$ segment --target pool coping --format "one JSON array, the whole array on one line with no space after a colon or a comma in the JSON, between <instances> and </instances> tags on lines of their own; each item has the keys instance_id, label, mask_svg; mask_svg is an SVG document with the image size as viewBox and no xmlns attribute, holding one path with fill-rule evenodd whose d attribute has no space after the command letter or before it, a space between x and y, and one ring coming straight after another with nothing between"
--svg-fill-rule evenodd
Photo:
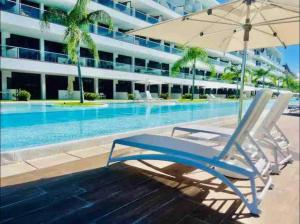
<instances>
[{"instance_id":1,"label":"pool coping","mask_svg":"<svg viewBox=\"0 0 300 224\"><path fill-rule=\"evenodd\" d=\"M32 147L24 149L19 150L15 150L7 152L0 152L1 160L1 166L23 161L49 156L60 153L64 153L68 152L82 149L95 147L111 143L114 139L127 137L132 135L144 133L153 134L159 134L168 131L172 128L176 126L186 126L196 124L207 124L216 123L221 126L223 122L232 120L237 115L231 115L227 116L224 116L207 119L203 119L194 121L178 123L170 125L166 125L155 127L137 130L109 135L99 136L77 140L69 141L65 142Z\"/></svg>"}]
</instances>

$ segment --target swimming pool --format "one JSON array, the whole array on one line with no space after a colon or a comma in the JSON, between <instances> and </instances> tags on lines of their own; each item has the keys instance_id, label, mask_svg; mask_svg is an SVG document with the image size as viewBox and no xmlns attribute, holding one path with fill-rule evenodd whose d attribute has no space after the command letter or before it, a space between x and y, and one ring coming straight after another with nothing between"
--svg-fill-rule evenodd
<instances>
[{"instance_id":1,"label":"swimming pool","mask_svg":"<svg viewBox=\"0 0 300 224\"><path fill-rule=\"evenodd\" d=\"M76 140L125 132L142 129L198 120L230 115L236 114L238 110L238 102L214 103L210 103L206 103L163 105L128 103L120 104L110 104L106 107L98 108L92 107L78 108L57 106L46 104L26 103L22 104L4 103L1 104L1 151L4 152L23 149L38 146ZM249 105L249 101L247 101L245 106Z\"/></svg>"}]
</instances>

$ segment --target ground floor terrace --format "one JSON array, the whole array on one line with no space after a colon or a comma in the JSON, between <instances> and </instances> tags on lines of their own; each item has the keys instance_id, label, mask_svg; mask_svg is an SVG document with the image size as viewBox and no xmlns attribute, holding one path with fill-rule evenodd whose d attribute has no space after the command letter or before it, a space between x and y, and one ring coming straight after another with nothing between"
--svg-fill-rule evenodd
<instances>
[{"instance_id":1,"label":"ground floor terrace","mask_svg":"<svg viewBox=\"0 0 300 224\"><path fill-rule=\"evenodd\" d=\"M239 224L269 224L278 223L299 224L299 116L283 115L278 124L290 140L294 163L283 168L281 174L272 177L276 188L268 191L261 204L262 213L260 217L253 217L236 196L228 188L213 177L200 170L169 162L141 161L114 164L108 168L104 168L106 162L112 139L94 148L78 150L28 161L8 165L1 167L1 222L6 223L120 223L163 223L194 224L214 223ZM235 126L236 118L216 121L216 125L231 127ZM171 129L160 129L155 130L157 134L170 135ZM117 153L123 154L130 153L131 148L119 148ZM247 191L248 187L243 181L236 181L236 185L243 186ZM208 123L201 121L199 125Z\"/></svg>"},{"instance_id":2,"label":"ground floor terrace","mask_svg":"<svg viewBox=\"0 0 300 224\"><path fill-rule=\"evenodd\" d=\"M79 99L79 86L78 77L75 75L65 75L55 74L37 73L17 71L7 70L1 70L1 95L2 99L13 99L13 94L20 89L29 91L31 94L31 99L39 99L48 100L59 99L63 100L72 99ZM121 79L90 77L84 77L83 82L84 92L90 92L99 94L106 99L123 99L127 101L129 94L134 94L135 90L144 93L149 90L153 98L159 98L163 94L167 94L170 99L179 99L185 94L192 92L192 84L180 84L180 78L178 82L174 77L175 83L169 83L150 77L143 80L137 76L126 79L126 77ZM196 99L202 95L207 94L215 94L224 97L237 94L236 85L232 84L230 87L220 84L216 84L213 82L206 82L203 84L197 84L194 91ZM253 87L252 91L248 91L248 94L255 94L255 90Z\"/></svg>"}]
</instances>

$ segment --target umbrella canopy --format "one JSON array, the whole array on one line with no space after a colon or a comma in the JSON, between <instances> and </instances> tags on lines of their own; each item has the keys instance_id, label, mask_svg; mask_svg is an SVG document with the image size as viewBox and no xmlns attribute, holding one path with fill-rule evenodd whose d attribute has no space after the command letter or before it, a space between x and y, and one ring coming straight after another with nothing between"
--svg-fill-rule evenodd
<instances>
[{"instance_id":1,"label":"umbrella canopy","mask_svg":"<svg viewBox=\"0 0 300 224\"><path fill-rule=\"evenodd\" d=\"M238 0L226 4L220 5L210 9L186 15L182 17L160 23L155 25L130 32L132 34L173 42L185 46L206 48L226 52L243 50L242 72L241 76L240 95L239 122L241 119L242 113L245 69L248 49L263 48L292 45L299 44L299 0Z\"/></svg>"},{"instance_id":2,"label":"umbrella canopy","mask_svg":"<svg viewBox=\"0 0 300 224\"><path fill-rule=\"evenodd\" d=\"M187 15L183 17L170 20L148 27L136 30L130 33L136 35L144 36L176 43L182 45L212 49L225 52L244 50L244 34L245 29L250 29L250 35L248 41L248 49L261 48L299 44L299 0L275 0L271 1L267 0L240 0L232 2L199 12ZM250 20L247 22L247 17Z\"/></svg>"}]
</instances>

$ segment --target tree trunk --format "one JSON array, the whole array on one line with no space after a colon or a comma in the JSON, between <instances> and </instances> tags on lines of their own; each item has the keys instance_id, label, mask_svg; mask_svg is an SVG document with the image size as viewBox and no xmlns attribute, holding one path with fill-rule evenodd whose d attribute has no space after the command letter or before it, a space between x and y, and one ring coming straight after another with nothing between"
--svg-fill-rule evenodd
<instances>
[{"instance_id":1,"label":"tree trunk","mask_svg":"<svg viewBox=\"0 0 300 224\"><path fill-rule=\"evenodd\" d=\"M196 73L195 68L195 62L196 64L195 60L193 66L193 72L192 70L193 75L192 84L192 98L190 99L194 100L194 91L195 85L194 87L195 83L195 71Z\"/></svg>"},{"instance_id":2,"label":"tree trunk","mask_svg":"<svg viewBox=\"0 0 300 224\"><path fill-rule=\"evenodd\" d=\"M265 76L263 76L263 88L265 88Z\"/></svg>"},{"instance_id":3,"label":"tree trunk","mask_svg":"<svg viewBox=\"0 0 300 224\"><path fill-rule=\"evenodd\" d=\"M238 86L239 82L237 80L236 93L236 98L238 98L239 94L239 87Z\"/></svg>"},{"instance_id":4,"label":"tree trunk","mask_svg":"<svg viewBox=\"0 0 300 224\"><path fill-rule=\"evenodd\" d=\"M77 62L78 78L79 82L80 98L80 103L84 103L84 94L83 85L81 72L80 61L80 50L77 50Z\"/></svg>"}]
</instances>

